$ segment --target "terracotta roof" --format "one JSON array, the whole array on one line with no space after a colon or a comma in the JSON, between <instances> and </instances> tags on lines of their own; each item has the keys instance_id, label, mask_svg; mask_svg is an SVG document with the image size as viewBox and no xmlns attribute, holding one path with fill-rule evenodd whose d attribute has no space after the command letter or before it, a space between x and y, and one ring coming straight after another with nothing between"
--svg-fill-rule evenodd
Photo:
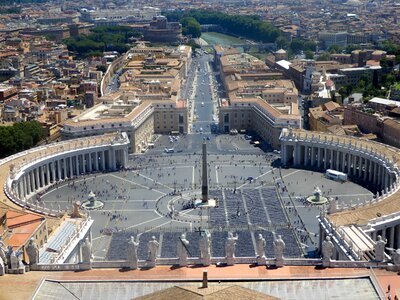
<instances>
[{"instance_id":1,"label":"terracotta roof","mask_svg":"<svg viewBox=\"0 0 400 300\"><path fill-rule=\"evenodd\" d=\"M6 214L6 226L9 228L13 228L17 227L34 222L40 221L45 218L40 216L28 213L16 212L17 211L8 210Z\"/></svg>"},{"instance_id":2,"label":"terracotta roof","mask_svg":"<svg viewBox=\"0 0 400 300\"><path fill-rule=\"evenodd\" d=\"M251 299L256 300L260 299L267 300L271 300L280 299L275 297L271 296L249 289L239 286L235 285L231 286L223 285L214 285L207 288L203 288L196 286L177 286L166 289L159 291L143 296L134 299L152 299L156 300L169 299L192 300L200 299L209 300L234 300Z\"/></svg>"},{"instance_id":3,"label":"terracotta roof","mask_svg":"<svg viewBox=\"0 0 400 300\"><path fill-rule=\"evenodd\" d=\"M8 245L13 247L14 250L21 248L22 246L26 244L29 239L36 231L43 221L39 220L34 222L33 222L13 229L12 232L9 237L8 241Z\"/></svg>"},{"instance_id":4,"label":"terracotta roof","mask_svg":"<svg viewBox=\"0 0 400 300\"><path fill-rule=\"evenodd\" d=\"M327 111L330 111L335 110L335 109L340 107L340 104L337 103L332 101L330 101L326 103L325 102L324 106Z\"/></svg>"}]
</instances>

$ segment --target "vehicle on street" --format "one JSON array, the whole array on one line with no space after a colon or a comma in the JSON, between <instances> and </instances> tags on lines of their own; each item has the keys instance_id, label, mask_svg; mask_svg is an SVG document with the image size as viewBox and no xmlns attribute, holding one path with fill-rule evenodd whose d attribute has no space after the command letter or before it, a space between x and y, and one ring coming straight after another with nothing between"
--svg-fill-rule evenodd
<instances>
[{"instance_id":1,"label":"vehicle on street","mask_svg":"<svg viewBox=\"0 0 400 300\"><path fill-rule=\"evenodd\" d=\"M231 135L237 135L238 133L239 132L235 129L231 129L229 133Z\"/></svg>"},{"instance_id":2,"label":"vehicle on street","mask_svg":"<svg viewBox=\"0 0 400 300\"><path fill-rule=\"evenodd\" d=\"M174 153L175 152L174 148L165 148L164 151L166 153Z\"/></svg>"},{"instance_id":3,"label":"vehicle on street","mask_svg":"<svg viewBox=\"0 0 400 300\"><path fill-rule=\"evenodd\" d=\"M326 171L326 177L333 180L342 181L342 182L347 181L347 174L345 174L345 173L330 169L329 169L327 170Z\"/></svg>"}]
</instances>

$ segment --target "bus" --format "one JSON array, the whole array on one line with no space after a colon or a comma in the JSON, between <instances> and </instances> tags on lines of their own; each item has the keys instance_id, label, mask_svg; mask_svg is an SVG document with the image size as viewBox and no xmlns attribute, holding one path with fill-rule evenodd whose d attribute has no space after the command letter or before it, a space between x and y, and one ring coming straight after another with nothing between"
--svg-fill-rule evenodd
<instances>
[{"instance_id":1,"label":"bus","mask_svg":"<svg viewBox=\"0 0 400 300\"><path fill-rule=\"evenodd\" d=\"M168 148L170 149L166 148L164 150L165 153L174 153L175 152L174 148Z\"/></svg>"},{"instance_id":2,"label":"bus","mask_svg":"<svg viewBox=\"0 0 400 300\"><path fill-rule=\"evenodd\" d=\"M327 170L326 171L326 177L333 180L342 181L342 182L347 181L347 174L345 174L345 173L330 169L329 169Z\"/></svg>"}]
</instances>

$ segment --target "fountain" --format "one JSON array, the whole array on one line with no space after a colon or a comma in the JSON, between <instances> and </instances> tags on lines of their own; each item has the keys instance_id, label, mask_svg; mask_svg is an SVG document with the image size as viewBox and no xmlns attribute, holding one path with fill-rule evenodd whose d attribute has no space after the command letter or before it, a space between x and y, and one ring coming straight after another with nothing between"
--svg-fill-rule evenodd
<instances>
[{"instance_id":1,"label":"fountain","mask_svg":"<svg viewBox=\"0 0 400 300\"><path fill-rule=\"evenodd\" d=\"M92 210L101 209L104 205L104 203L96 199L96 196L94 192L92 191L91 190L88 196L88 200L82 203L82 208L84 208L88 210Z\"/></svg>"},{"instance_id":2,"label":"fountain","mask_svg":"<svg viewBox=\"0 0 400 300\"><path fill-rule=\"evenodd\" d=\"M313 195L310 196L306 198L307 201L313 204L317 204L318 205L323 204L327 202L328 202L328 198L323 196L322 197L322 193L319 187L315 187L313 194Z\"/></svg>"}]
</instances>

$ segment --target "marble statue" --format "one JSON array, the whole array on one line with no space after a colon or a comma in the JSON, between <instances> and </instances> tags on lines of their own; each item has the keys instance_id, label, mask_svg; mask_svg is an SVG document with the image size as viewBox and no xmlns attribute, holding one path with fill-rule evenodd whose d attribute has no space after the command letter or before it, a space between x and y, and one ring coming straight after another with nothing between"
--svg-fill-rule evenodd
<instances>
[{"instance_id":1,"label":"marble statue","mask_svg":"<svg viewBox=\"0 0 400 300\"><path fill-rule=\"evenodd\" d=\"M71 218L82 218L83 216L80 211L81 203L80 201L76 201L75 203L74 201L73 208L73 212L71 214Z\"/></svg>"},{"instance_id":2,"label":"marble statue","mask_svg":"<svg viewBox=\"0 0 400 300\"><path fill-rule=\"evenodd\" d=\"M85 239L82 245L82 263L91 263L93 257L92 254L92 246L90 240L89 242L89 238L85 238Z\"/></svg>"},{"instance_id":3,"label":"marble statue","mask_svg":"<svg viewBox=\"0 0 400 300\"><path fill-rule=\"evenodd\" d=\"M11 268L11 256L14 251L13 252L13 248L12 246L8 246L7 248L6 257L8 268Z\"/></svg>"},{"instance_id":4,"label":"marble statue","mask_svg":"<svg viewBox=\"0 0 400 300\"><path fill-rule=\"evenodd\" d=\"M391 251L391 259L393 263L396 267L400 267L400 249L394 250L396 249L390 249Z\"/></svg>"},{"instance_id":5,"label":"marble statue","mask_svg":"<svg viewBox=\"0 0 400 300\"><path fill-rule=\"evenodd\" d=\"M385 252L385 249L386 241L383 241L381 236L379 234L377 237L377 240L374 247L375 253L375 261L379 262L383 262L385 257L384 250Z\"/></svg>"},{"instance_id":6,"label":"marble statue","mask_svg":"<svg viewBox=\"0 0 400 300\"><path fill-rule=\"evenodd\" d=\"M3 276L5 273L5 265L3 260L1 256L0 259L0 276Z\"/></svg>"},{"instance_id":7,"label":"marble statue","mask_svg":"<svg viewBox=\"0 0 400 300\"><path fill-rule=\"evenodd\" d=\"M278 235L278 237L274 242L274 247L275 261L275 265L278 267L282 267L284 262L283 252L284 252L285 247L285 243L282 238L281 235Z\"/></svg>"},{"instance_id":8,"label":"marble statue","mask_svg":"<svg viewBox=\"0 0 400 300\"><path fill-rule=\"evenodd\" d=\"M177 243L177 253L179 260L179 266L184 267L182 266L187 266L188 250L187 248L189 244L189 242L186 238L186 234L184 233L183 232Z\"/></svg>"},{"instance_id":9,"label":"marble statue","mask_svg":"<svg viewBox=\"0 0 400 300\"><path fill-rule=\"evenodd\" d=\"M234 236L232 232L228 232L228 237L225 246L225 251L227 263L227 265L234 265L234 261L235 255L234 255L236 243L238 239L238 235Z\"/></svg>"},{"instance_id":10,"label":"marble statue","mask_svg":"<svg viewBox=\"0 0 400 300\"><path fill-rule=\"evenodd\" d=\"M6 251L4 249L4 244L2 240L0 240L0 257L3 261L4 265L7 265L7 258Z\"/></svg>"},{"instance_id":11,"label":"marble statue","mask_svg":"<svg viewBox=\"0 0 400 300\"><path fill-rule=\"evenodd\" d=\"M203 232L199 242L200 250L200 257L202 260L202 264L205 266L209 266L211 263L211 235L209 231L204 231L206 232Z\"/></svg>"},{"instance_id":12,"label":"marble statue","mask_svg":"<svg viewBox=\"0 0 400 300\"><path fill-rule=\"evenodd\" d=\"M15 251L12 251L10 255L10 269L18 269L20 264L19 265L19 260L17 256Z\"/></svg>"},{"instance_id":13,"label":"marble statue","mask_svg":"<svg viewBox=\"0 0 400 300\"><path fill-rule=\"evenodd\" d=\"M330 236L326 236L325 241L323 241L322 246L322 263L324 267L329 267L330 265L331 258L333 254L334 245L333 244L331 241L331 237Z\"/></svg>"},{"instance_id":14,"label":"marble statue","mask_svg":"<svg viewBox=\"0 0 400 300\"><path fill-rule=\"evenodd\" d=\"M266 242L265 238L261 235L263 234L258 234L258 236L256 246L256 253L257 257L260 257L265 256L265 252Z\"/></svg>"},{"instance_id":15,"label":"marble statue","mask_svg":"<svg viewBox=\"0 0 400 300\"><path fill-rule=\"evenodd\" d=\"M139 245L139 238L138 238L135 240L134 236L131 236L129 241L128 244L128 249L127 258L129 266L132 269L137 269L138 267L138 257L137 253Z\"/></svg>"},{"instance_id":16,"label":"marble statue","mask_svg":"<svg viewBox=\"0 0 400 300\"><path fill-rule=\"evenodd\" d=\"M29 259L29 263L30 265L34 265L39 263L39 250L34 238L31 238L27 247L27 249L26 251L28 255Z\"/></svg>"},{"instance_id":17,"label":"marble statue","mask_svg":"<svg viewBox=\"0 0 400 300\"><path fill-rule=\"evenodd\" d=\"M266 241L262 234L258 234L258 237L256 243L256 252L257 264L260 265L265 265L266 263L265 253Z\"/></svg>"},{"instance_id":18,"label":"marble statue","mask_svg":"<svg viewBox=\"0 0 400 300\"><path fill-rule=\"evenodd\" d=\"M153 267L155 267L156 263L156 259L159 247L159 244L155 236L152 236L152 238L148 243L148 266Z\"/></svg>"}]
</instances>

